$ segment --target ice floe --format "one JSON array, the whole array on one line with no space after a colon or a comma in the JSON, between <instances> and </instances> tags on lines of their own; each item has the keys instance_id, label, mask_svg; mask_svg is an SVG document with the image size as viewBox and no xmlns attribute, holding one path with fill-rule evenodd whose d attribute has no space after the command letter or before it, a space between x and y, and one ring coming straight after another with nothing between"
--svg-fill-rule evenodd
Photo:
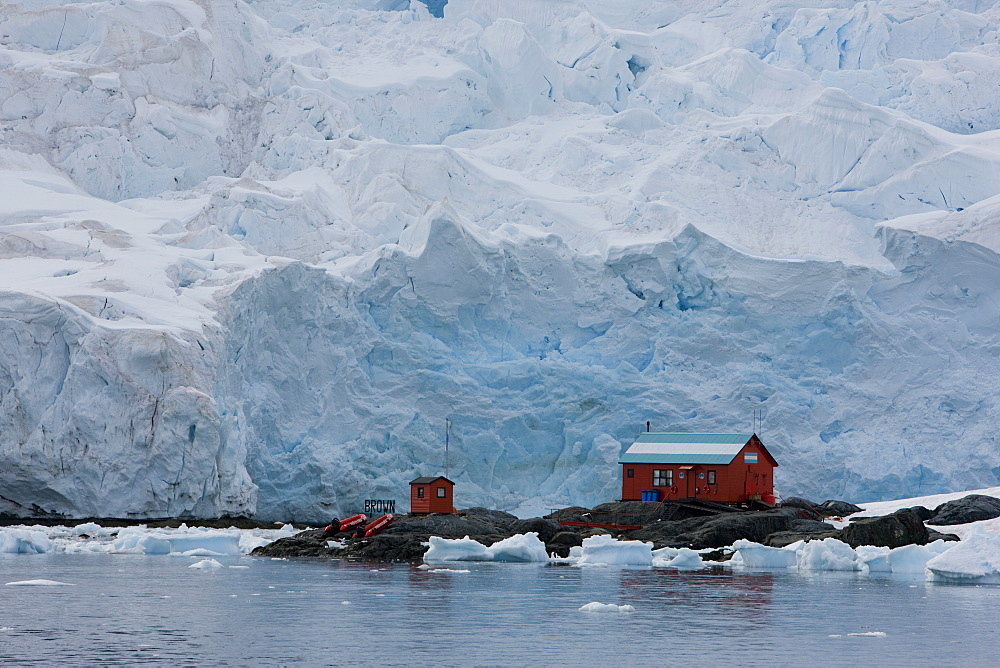
<instances>
[{"instance_id":1,"label":"ice floe","mask_svg":"<svg viewBox=\"0 0 1000 668\"><path fill-rule=\"evenodd\" d=\"M626 604L622 605L610 604L606 604L598 602L591 602L579 608L580 612L597 613L621 613L634 612L635 610L634 606Z\"/></svg>"}]
</instances>

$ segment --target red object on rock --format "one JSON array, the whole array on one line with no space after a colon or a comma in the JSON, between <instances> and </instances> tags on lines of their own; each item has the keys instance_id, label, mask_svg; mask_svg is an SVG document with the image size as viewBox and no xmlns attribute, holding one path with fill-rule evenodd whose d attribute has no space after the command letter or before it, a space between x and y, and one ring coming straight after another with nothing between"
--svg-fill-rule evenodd
<instances>
[{"instance_id":1,"label":"red object on rock","mask_svg":"<svg viewBox=\"0 0 1000 668\"><path fill-rule=\"evenodd\" d=\"M386 514L372 522L365 527L364 533L364 537L370 537L378 534L391 524L394 520L394 516L391 514Z\"/></svg>"}]
</instances>

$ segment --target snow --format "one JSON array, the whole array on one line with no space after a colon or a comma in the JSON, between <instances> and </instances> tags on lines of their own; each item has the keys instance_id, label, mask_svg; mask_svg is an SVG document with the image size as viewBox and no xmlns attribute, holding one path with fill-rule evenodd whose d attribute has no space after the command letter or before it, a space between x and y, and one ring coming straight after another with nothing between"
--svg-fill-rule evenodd
<instances>
[{"instance_id":1,"label":"snow","mask_svg":"<svg viewBox=\"0 0 1000 668\"><path fill-rule=\"evenodd\" d=\"M442 463L443 421L452 420L451 462L459 506L483 505L535 516L546 508L602 503L619 495L617 457L648 419L663 431L733 431L756 409L764 409L763 439L780 463L775 480L784 495L873 501L997 486L1000 456L996 448L1000 239L1000 115L993 101L998 82L998 10L973 3L719 3L480 2L388 3L348 0L331 12L324 3L108 0L57 5L27 0L0 15L0 384L2 513L145 518L238 516L318 522L354 513L364 498L404 498L407 481ZM163 544L138 539L121 549L164 550Z\"/></svg>"}]
</instances>

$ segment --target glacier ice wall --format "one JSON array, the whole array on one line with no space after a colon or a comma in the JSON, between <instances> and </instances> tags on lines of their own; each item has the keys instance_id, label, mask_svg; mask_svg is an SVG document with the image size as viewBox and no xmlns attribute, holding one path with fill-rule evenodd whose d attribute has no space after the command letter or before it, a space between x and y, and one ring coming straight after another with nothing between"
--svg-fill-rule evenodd
<instances>
[{"instance_id":1,"label":"glacier ice wall","mask_svg":"<svg viewBox=\"0 0 1000 668\"><path fill-rule=\"evenodd\" d=\"M482 504L525 512L618 498L618 456L648 419L661 430L745 431L755 410L764 410L763 438L781 463L776 480L784 494L869 500L992 486L1000 474L995 435L1000 318L999 294L1000 128L996 90L998 7L989 2L875 2L630 4L567 0L340 1L289 0L48 3L28 0L0 8L0 454L0 512L143 517L236 514L315 521L356 509L361 498L405 498L409 478L442 471L444 419L452 421L450 466L460 505Z\"/></svg>"}]
</instances>

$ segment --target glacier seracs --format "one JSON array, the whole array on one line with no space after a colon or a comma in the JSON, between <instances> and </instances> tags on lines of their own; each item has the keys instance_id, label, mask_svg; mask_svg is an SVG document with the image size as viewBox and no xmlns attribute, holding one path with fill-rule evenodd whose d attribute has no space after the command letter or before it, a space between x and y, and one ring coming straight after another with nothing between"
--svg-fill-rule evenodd
<instances>
[{"instance_id":1,"label":"glacier seracs","mask_svg":"<svg viewBox=\"0 0 1000 668\"><path fill-rule=\"evenodd\" d=\"M662 430L733 431L764 408L763 438L780 462L777 483L784 493L865 501L994 486L1000 470L995 440L1000 268L1000 129L996 90L998 7L991 2L698 2L684 5L555 0L421 2L354 0L48 2L24 0L0 11L0 512L128 517L251 515L266 519L320 521L352 511L363 498L403 498L407 479L443 468L443 420L451 419L456 502L531 512L556 505L591 505L619 495L617 456L647 419Z\"/></svg>"}]
</instances>

